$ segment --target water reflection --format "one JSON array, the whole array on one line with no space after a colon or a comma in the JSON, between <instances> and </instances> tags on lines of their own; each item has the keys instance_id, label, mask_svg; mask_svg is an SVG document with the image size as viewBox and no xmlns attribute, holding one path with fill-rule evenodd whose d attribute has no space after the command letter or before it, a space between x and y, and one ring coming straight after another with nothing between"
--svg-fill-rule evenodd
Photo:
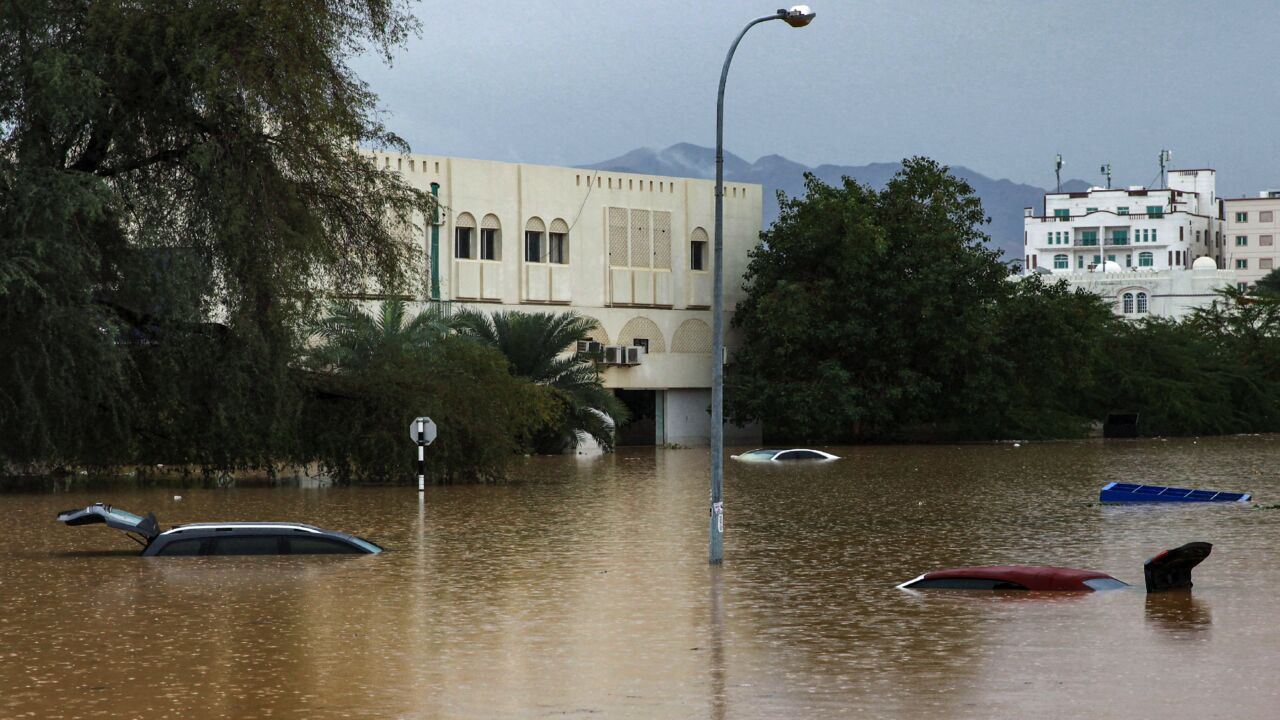
<instances>
[{"instance_id":1,"label":"water reflection","mask_svg":"<svg viewBox=\"0 0 1280 720\"><path fill-rule=\"evenodd\" d=\"M1151 593L1146 596L1145 607L1145 616L1147 623L1170 637L1185 638L1202 634L1208 631L1213 621L1207 600L1196 597L1194 591L1173 591L1160 593Z\"/></svg>"}]
</instances>

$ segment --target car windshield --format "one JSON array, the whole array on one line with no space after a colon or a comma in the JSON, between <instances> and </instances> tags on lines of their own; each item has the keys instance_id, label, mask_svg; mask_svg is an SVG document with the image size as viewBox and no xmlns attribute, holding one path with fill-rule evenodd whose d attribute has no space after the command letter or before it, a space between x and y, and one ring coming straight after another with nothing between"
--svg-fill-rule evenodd
<instances>
[{"instance_id":1,"label":"car windshield","mask_svg":"<svg viewBox=\"0 0 1280 720\"><path fill-rule=\"evenodd\" d=\"M384 549L379 546L362 538L351 536L351 541L370 553L380 553Z\"/></svg>"},{"instance_id":2,"label":"car windshield","mask_svg":"<svg viewBox=\"0 0 1280 720\"><path fill-rule=\"evenodd\" d=\"M1118 589L1128 587L1128 584L1113 578L1096 578L1083 581L1085 585L1096 591Z\"/></svg>"},{"instance_id":3,"label":"car windshield","mask_svg":"<svg viewBox=\"0 0 1280 720\"><path fill-rule=\"evenodd\" d=\"M753 457L770 458L774 455L779 452L779 450L773 449L759 449L743 453L744 457Z\"/></svg>"},{"instance_id":4,"label":"car windshield","mask_svg":"<svg viewBox=\"0 0 1280 720\"><path fill-rule=\"evenodd\" d=\"M114 507L109 510L109 514L116 518L135 525L144 522L142 517L126 511Z\"/></svg>"}]
</instances>

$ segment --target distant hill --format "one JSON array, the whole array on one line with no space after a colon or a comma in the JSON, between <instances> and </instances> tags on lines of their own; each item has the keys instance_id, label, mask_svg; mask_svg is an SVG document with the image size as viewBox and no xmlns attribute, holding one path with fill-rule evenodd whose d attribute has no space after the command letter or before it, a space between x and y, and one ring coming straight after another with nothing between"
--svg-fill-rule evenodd
<instances>
[{"instance_id":1,"label":"distant hill","mask_svg":"<svg viewBox=\"0 0 1280 720\"><path fill-rule=\"evenodd\" d=\"M725 158L725 180L761 184L764 188L764 227L768 227L777 217L776 191L781 190L791 197L803 194L803 174L810 171L826 183L838 183L844 175L880 189L901 167L900 163L876 163L860 166L822 165L812 168L777 155L767 155L751 163L727 152ZM989 177L961 166L953 166L950 171L969 182L981 199L986 213L992 220L984 229L991 236L994 246L1004 251L1004 259L1022 258L1023 207L1041 207L1044 188ZM613 159L584 167L593 169L707 179L714 178L714 149L681 142L662 150L640 148ZM1063 191L1085 191L1090 185L1078 179L1063 183Z\"/></svg>"}]
</instances>

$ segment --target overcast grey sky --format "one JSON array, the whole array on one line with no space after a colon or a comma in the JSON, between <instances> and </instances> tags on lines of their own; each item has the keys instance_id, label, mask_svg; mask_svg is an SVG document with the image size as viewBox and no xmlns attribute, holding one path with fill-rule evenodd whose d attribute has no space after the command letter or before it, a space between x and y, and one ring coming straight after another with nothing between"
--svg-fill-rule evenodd
<instances>
[{"instance_id":1,"label":"overcast grey sky","mask_svg":"<svg viewBox=\"0 0 1280 720\"><path fill-rule=\"evenodd\" d=\"M807 164L863 164L920 154L994 176L1045 186L1053 184L1052 157L1060 151L1068 162L1064 175L1101 183L1099 164L1111 162L1116 185L1147 184L1155 177L1160 147L1174 150L1174 167L1215 167L1222 195L1243 195L1280 184L1280 0L1162 0L1158 2L1002 0L811 0L818 19L802 30L775 21L754 28L740 46L729 77L725 147L750 161L773 152ZM781 5L776 0L426 0L415 7L424 32L397 52L391 68L370 57L358 60L354 67L381 97L389 125L418 152L570 166L601 161L641 146L663 147L680 141L713 146L715 86L727 47L744 23Z\"/></svg>"}]
</instances>

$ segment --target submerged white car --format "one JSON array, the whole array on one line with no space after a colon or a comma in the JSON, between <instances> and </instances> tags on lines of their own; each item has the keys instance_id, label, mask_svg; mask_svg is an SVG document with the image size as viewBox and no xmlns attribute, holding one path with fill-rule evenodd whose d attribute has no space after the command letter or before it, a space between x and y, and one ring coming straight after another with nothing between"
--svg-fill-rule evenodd
<instances>
[{"instance_id":1,"label":"submerged white car","mask_svg":"<svg viewBox=\"0 0 1280 720\"><path fill-rule=\"evenodd\" d=\"M840 459L840 457L832 454L817 450L798 448L790 449L756 449L738 455L730 456L734 459L749 462L762 462L806 460L826 461Z\"/></svg>"}]
</instances>

